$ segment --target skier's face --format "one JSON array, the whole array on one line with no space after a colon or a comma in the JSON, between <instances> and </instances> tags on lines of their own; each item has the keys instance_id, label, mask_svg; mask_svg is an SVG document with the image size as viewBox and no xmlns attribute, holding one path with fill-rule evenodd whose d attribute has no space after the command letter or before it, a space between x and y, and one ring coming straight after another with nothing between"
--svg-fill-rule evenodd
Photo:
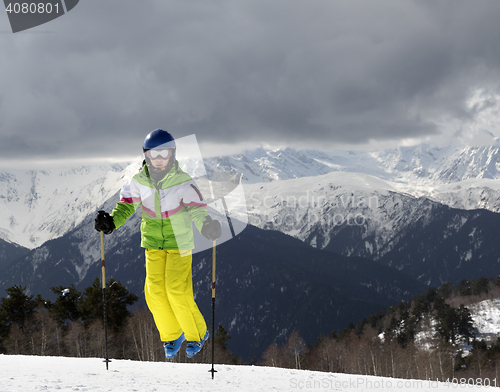
<instances>
[{"instance_id":1,"label":"skier's face","mask_svg":"<svg viewBox=\"0 0 500 392\"><path fill-rule=\"evenodd\" d=\"M167 166L168 162L170 158L165 158L167 159L162 158L158 158L150 161L152 162L152 163L155 168L161 168Z\"/></svg>"},{"instance_id":2,"label":"skier's face","mask_svg":"<svg viewBox=\"0 0 500 392\"><path fill-rule=\"evenodd\" d=\"M168 163L170 159L172 159L173 154L173 150L171 149L166 149L164 150L151 150L147 151L147 155L151 161L152 165L156 168L161 168L167 166Z\"/></svg>"}]
</instances>

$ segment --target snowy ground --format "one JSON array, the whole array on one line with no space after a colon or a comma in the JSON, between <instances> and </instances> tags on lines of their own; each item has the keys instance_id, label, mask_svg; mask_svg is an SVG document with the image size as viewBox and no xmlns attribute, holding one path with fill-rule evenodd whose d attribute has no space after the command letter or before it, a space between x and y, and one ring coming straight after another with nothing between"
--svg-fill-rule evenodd
<instances>
[{"instance_id":1,"label":"snowy ground","mask_svg":"<svg viewBox=\"0 0 500 392\"><path fill-rule=\"evenodd\" d=\"M467 306L471 313L474 321L474 325L478 330L478 338L487 340L489 342L495 341L500 333L500 299L494 299L490 300L485 300L478 303Z\"/></svg>"},{"instance_id":2,"label":"snowy ground","mask_svg":"<svg viewBox=\"0 0 500 392\"><path fill-rule=\"evenodd\" d=\"M209 372L211 365L141 362L112 360L107 371L102 359L89 359L53 357L17 356L0 355L0 392L58 391L90 391L94 392L109 391L123 392L180 391L215 391L219 392L248 391L350 391L354 392L371 391L390 391L399 392L416 391L427 392L436 391L441 392L453 390L480 391L493 389L471 385L462 386L431 381L394 379L377 377L326 373L264 367L215 365L217 372L213 381Z\"/></svg>"}]
</instances>

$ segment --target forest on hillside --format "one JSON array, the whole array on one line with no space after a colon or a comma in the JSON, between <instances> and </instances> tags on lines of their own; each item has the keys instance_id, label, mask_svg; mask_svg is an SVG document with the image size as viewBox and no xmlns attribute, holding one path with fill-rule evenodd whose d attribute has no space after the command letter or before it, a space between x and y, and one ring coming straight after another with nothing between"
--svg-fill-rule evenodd
<instances>
[{"instance_id":1,"label":"forest on hillside","mask_svg":"<svg viewBox=\"0 0 500 392\"><path fill-rule=\"evenodd\" d=\"M308 345L296 331L292 331L284 342L271 342L257 365L411 379L426 379L443 381L457 379L497 379L500 362L500 338L489 342L478 339L471 313L467 306L488 299L500 298L500 278L493 279L464 280L455 286L448 282L437 288L432 288L408 301L389 307L386 311L370 315L357 324L351 323L342 331L333 331L327 336L320 336L314 345ZM6 354L85 357L105 357L105 338L103 324L103 296L99 279L95 279L92 285L81 292L74 287L51 287L52 292L58 295L54 302L45 300L39 295L26 295L26 288L14 286L6 290L8 295L0 301L0 352ZM107 283L106 298L109 358L145 361L167 361L151 313L145 308L130 310L138 298L119 282L112 279ZM226 347L231 335L220 324L215 334L215 362L219 364L238 364L243 362ZM205 363L211 362L210 344L206 344L203 350L195 358L187 358L183 350L171 361Z\"/></svg>"}]
</instances>

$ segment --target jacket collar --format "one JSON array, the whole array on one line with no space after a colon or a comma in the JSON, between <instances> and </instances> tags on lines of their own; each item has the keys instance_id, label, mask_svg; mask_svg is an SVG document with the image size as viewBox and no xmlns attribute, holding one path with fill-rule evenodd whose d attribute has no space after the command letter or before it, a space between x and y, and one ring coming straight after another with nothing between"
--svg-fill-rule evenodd
<instances>
[{"instance_id":1,"label":"jacket collar","mask_svg":"<svg viewBox=\"0 0 500 392\"><path fill-rule=\"evenodd\" d=\"M176 159L175 161L171 168L170 169L158 182L159 183L181 170L179 167L179 163ZM152 180L153 180L153 178L150 173L147 165L146 160L143 160L143 165L140 171L141 175L143 175Z\"/></svg>"}]
</instances>

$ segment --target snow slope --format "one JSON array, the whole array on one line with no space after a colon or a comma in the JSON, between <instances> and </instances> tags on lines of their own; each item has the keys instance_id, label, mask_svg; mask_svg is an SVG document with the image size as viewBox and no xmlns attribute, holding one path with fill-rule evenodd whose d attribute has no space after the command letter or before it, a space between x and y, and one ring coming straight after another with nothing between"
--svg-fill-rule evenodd
<instances>
[{"instance_id":1,"label":"snow slope","mask_svg":"<svg viewBox=\"0 0 500 392\"><path fill-rule=\"evenodd\" d=\"M211 365L205 364L181 364L161 362L140 362L120 360L113 360L106 369L102 359L92 358L41 357L31 356L12 356L0 355L0 392L63 391L121 392L186 391L194 392L201 391L233 392L238 391L271 391L276 392L302 390L349 392L380 391L408 392L412 391L427 392L442 392L457 388L465 389L457 385L434 381L395 379L369 376L327 373L266 367L216 365L217 372L213 381L209 372ZM484 391L490 388L468 385L466 391Z\"/></svg>"},{"instance_id":2,"label":"snow slope","mask_svg":"<svg viewBox=\"0 0 500 392\"><path fill-rule=\"evenodd\" d=\"M496 299L486 300L473 304L467 306L469 309L474 322L474 326L478 331L477 337L483 339L489 342L496 340L500 333L500 299Z\"/></svg>"}]
</instances>

